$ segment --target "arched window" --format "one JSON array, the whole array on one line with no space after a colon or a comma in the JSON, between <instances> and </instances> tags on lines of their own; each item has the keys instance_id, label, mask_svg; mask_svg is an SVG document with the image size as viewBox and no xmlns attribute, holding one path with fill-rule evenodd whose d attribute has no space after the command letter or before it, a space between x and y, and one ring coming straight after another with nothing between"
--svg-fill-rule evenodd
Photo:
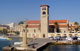
<instances>
[{"instance_id":1,"label":"arched window","mask_svg":"<svg viewBox=\"0 0 80 51\"><path fill-rule=\"evenodd\" d=\"M44 15L47 13L45 12L41 13Z\"/></svg>"}]
</instances>

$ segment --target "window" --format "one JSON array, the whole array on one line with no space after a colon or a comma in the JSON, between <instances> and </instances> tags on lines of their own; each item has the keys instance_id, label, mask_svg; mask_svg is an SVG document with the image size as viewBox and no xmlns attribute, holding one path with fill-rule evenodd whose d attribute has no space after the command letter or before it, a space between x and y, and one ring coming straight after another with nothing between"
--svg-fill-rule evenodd
<instances>
[{"instance_id":1,"label":"window","mask_svg":"<svg viewBox=\"0 0 80 51\"><path fill-rule=\"evenodd\" d=\"M35 32L36 32L35 28L34 31Z\"/></svg>"},{"instance_id":2,"label":"window","mask_svg":"<svg viewBox=\"0 0 80 51\"><path fill-rule=\"evenodd\" d=\"M66 32L65 30L64 33Z\"/></svg>"},{"instance_id":3,"label":"window","mask_svg":"<svg viewBox=\"0 0 80 51\"><path fill-rule=\"evenodd\" d=\"M47 13L45 12L41 13L44 15Z\"/></svg>"}]
</instances>

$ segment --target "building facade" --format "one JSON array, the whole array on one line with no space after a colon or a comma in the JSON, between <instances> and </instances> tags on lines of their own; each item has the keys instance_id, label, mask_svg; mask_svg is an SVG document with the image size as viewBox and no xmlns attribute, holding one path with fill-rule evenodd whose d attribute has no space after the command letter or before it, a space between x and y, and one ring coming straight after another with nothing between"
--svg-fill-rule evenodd
<instances>
[{"instance_id":1,"label":"building facade","mask_svg":"<svg viewBox=\"0 0 80 51\"><path fill-rule=\"evenodd\" d=\"M5 25L0 25L0 30L7 29L9 29L9 26Z\"/></svg>"},{"instance_id":2,"label":"building facade","mask_svg":"<svg viewBox=\"0 0 80 51\"><path fill-rule=\"evenodd\" d=\"M72 22L71 24L68 20L49 20L49 6L47 5L42 5L40 6L41 10L41 19L39 20L30 20L26 21L27 26L26 30L27 28L27 37L32 38L36 37L37 38L45 38L53 36L61 35L62 36L67 35L67 36L71 35L71 34L75 36L76 33L70 33L71 26L72 28L74 26Z\"/></svg>"}]
</instances>

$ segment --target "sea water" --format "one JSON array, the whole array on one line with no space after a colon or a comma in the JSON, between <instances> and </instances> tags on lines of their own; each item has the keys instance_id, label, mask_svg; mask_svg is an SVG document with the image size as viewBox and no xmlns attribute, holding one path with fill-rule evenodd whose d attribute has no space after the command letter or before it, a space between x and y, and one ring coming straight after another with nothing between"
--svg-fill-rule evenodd
<instances>
[{"instance_id":1,"label":"sea water","mask_svg":"<svg viewBox=\"0 0 80 51\"><path fill-rule=\"evenodd\" d=\"M41 51L80 51L80 45L49 45L48 47Z\"/></svg>"},{"instance_id":2,"label":"sea water","mask_svg":"<svg viewBox=\"0 0 80 51\"><path fill-rule=\"evenodd\" d=\"M18 37L14 37L16 38L10 38L13 40L1 40L0 38L0 51L2 51L2 48L7 46L10 45L12 46L14 43L14 42L18 42L23 41Z\"/></svg>"},{"instance_id":3,"label":"sea water","mask_svg":"<svg viewBox=\"0 0 80 51\"><path fill-rule=\"evenodd\" d=\"M0 51L2 51L2 48L6 46L11 45L11 42L7 40L0 40Z\"/></svg>"}]
</instances>

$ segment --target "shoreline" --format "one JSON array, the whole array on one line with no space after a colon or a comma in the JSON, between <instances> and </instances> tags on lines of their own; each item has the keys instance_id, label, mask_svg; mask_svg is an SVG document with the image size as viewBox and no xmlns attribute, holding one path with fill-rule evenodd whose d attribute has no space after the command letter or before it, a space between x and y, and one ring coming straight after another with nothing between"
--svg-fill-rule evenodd
<instances>
[{"instance_id":1,"label":"shoreline","mask_svg":"<svg viewBox=\"0 0 80 51\"><path fill-rule=\"evenodd\" d=\"M73 41L50 41L50 42L46 42L38 47L30 48L30 47L25 48L27 49L27 51L30 51L31 50L31 51L39 51L45 49L50 43L51 45L80 45L80 41L77 40L73 40ZM6 50L11 50L12 47L10 49L8 47L5 47L3 48L3 51L6 51ZM21 51L20 49L17 49L15 51ZM22 47L15 47L15 48L22 48ZM24 51L23 49L22 51ZM25 51L26 51L26 50Z\"/></svg>"}]
</instances>

